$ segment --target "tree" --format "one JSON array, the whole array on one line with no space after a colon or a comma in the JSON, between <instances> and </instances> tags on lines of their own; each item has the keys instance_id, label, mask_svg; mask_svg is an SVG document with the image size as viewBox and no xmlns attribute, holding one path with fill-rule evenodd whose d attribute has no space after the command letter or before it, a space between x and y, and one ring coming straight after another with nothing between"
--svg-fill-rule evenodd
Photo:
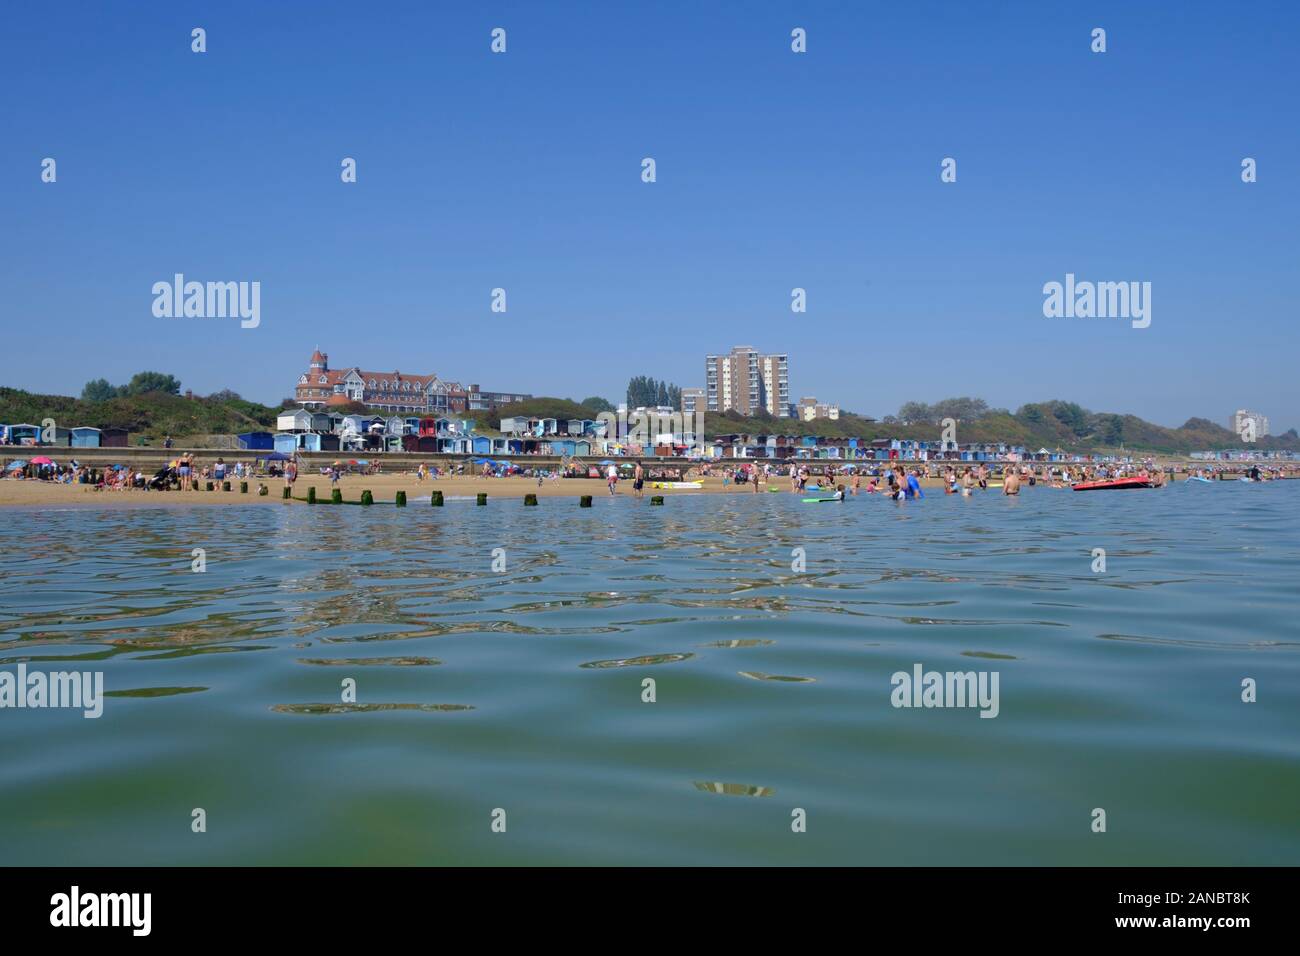
<instances>
[{"instance_id":1,"label":"tree","mask_svg":"<svg viewBox=\"0 0 1300 956\"><path fill-rule=\"evenodd\" d=\"M83 388L81 400L91 402L100 402L108 400L117 396L120 391L103 378L87 382Z\"/></svg>"},{"instance_id":2,"label":"tree","mask_svg":"<svg viewBox=\"0 0 1300 956\"><path fill-rule=\"evenodd\" d=\"M126 395L131 396L143 394L149 392L163 392L169 394L179 394L181 382L173 376L156 372L145 371L135 374L122 391Z\"/></svg>"},{"instance_id":3,"label":"tree","mask_svg":"<svg viewBox=\"0 0 1300 956\"><path fill-rule=\"evenodd\" d=\"M582 400L579 404L597 414L601 412L612 412L616 410L615 406L605 399L597 396L593 396Z\"/></svg>"},{"instance_id":4,"label":"tree","mask_svg":"<svg viewBox=\"0 0 1300 956\"><path fill-rule=\"evenodd\" d=\"M242 397L237 393L229 389L223 389L208 396L209 401L219 402L242 401Z\"/></svg>"}]
</instances>

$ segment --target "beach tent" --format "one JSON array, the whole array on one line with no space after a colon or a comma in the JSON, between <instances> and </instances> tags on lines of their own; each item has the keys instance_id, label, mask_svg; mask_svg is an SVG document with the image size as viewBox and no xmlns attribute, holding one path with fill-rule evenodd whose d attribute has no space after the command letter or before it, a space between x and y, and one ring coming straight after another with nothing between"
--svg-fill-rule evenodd
<instances>
[{"instance_id":1,"label":"beach tent","mask_svg":"<svg viewBox=\"0 0 1300 956\"><path fill-rule=\"evenodd\" d=\"M255 456L257 461L277 462L290 460L291 456L277 451L274 451L267 454Z\"/></svg>"}]
</instances>

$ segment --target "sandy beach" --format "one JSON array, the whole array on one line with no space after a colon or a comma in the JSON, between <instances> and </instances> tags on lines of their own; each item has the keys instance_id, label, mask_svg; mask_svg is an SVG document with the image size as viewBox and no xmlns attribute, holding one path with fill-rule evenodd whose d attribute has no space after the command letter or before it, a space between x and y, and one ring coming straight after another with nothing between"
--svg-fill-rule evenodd
<instances>
[{"instance_id":1,"label":"sandy beach","mask_svg":"<svg viewBox=\"0 0 1300 956\"><path fill-rule=\"evenodd\" d=\"M250 481L248 494L240 494L238 481L232 483L232 491L95 491L91 486L40 481L0 479L0 506L42 506L82 505L102 508L211 506L216 505L300 505L304 502L282 500L283 479L264 479L269 491L268 496L257 496L258 479ZM377 476L344 476L337 485L345 500L358 501L363 490L371 490L376 503L393 501L397 490L404 490L413 504L417 498L427 499L432 490L442 490L445 499L487 493L490 499L521 500L526 493L547 497L609 497L604 479L576 478L542 482L523 477L491 478L465 476L419 481L409 475L381 475ZM751 485L723 484L722 477L703 478L703 489L658 489L647 479L644 495L727 494L755 494ZM309 488L315 486L317 498L329 502L333 486L327 477L307 476L298 478L293 491L294 498L306 498ZM616 494L630 497L633 493L631 480L619 480ZM789 480L784 477L771 486L789 495Z\"/></svg>"}]
</instances>

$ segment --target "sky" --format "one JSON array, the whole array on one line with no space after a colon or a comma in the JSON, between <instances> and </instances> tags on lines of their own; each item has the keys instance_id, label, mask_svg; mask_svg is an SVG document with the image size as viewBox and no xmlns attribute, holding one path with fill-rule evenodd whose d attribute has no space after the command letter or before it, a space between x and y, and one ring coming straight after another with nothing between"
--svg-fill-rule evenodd
<instances>
[{"instance_id":1,"label":"sky","mask_svg":"<svg viewBox=\"0 0 1300 956\"><path fill-rule=\"evenodd\" d=\"M1300 5L1292 2L661 2L421 3L77 3L9 5L0 30L0 321L6 338L0 385L75 395L90 378L122 383L142 368L171 373L200 395L225 388L270 404L286 397L317 346L338 366L429 374L494 390L620 401L633 374L703 386L705 356L742 344L789 355L792 400L808 394L878 418L909 402L972 394L999 408L1058 398L1176 426L1195 415L1223 423L1240 406L1269 415L1275 433L1300 424L1295 367L1300 141L1296 36ZM242 329L237 319L155 317L152 285L180 273L190 280L260 282L260 325ZM1077 280L1151 282L1151 323L1044 316L1044 285ZM192 28L206 29L207 53L191 52ZM343 158L357 160L357 182L340 181ZM793 288L806 289L807 313L791 312ZM791 51L793 28L807 30L807 53ZM1244 157L1257 161L1257 182L1241 182ZM940 181L943 159L956 159L956 182ZM506 289L506 312L491 311L492 289ZM506 30L506 53L489 49L495 27ZM56 182L41 181L44 158L56 159ZM655 159L656 182L642 182L643 158ZM1091 52L1096 27L1106 30L1106 52Z\"/></svg>"}]
</instances>

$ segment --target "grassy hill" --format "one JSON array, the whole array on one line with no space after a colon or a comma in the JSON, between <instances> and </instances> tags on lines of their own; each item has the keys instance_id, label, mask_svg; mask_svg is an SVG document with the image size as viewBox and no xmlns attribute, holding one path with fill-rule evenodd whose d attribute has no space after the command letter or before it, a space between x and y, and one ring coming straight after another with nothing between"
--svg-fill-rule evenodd
<instances>
[{"instance_id":1,"label":"grassy hill","mask_svg":"<svg viewBox=\"0 0 1300 956\"><path fill-rule=\"evenodd\" d=\"M23 423L40 424L44 418L53 418L58 427L128 428L134 440L138 434L150 439L160 439L167 435L234 434L250 431L274 430L277 409L236 398L217 399L152 392L126 397L117 397L98 402L63 396L34 394L11 388L0 388L0 422L7 424Z\"/></svg>"}]
</instances>

